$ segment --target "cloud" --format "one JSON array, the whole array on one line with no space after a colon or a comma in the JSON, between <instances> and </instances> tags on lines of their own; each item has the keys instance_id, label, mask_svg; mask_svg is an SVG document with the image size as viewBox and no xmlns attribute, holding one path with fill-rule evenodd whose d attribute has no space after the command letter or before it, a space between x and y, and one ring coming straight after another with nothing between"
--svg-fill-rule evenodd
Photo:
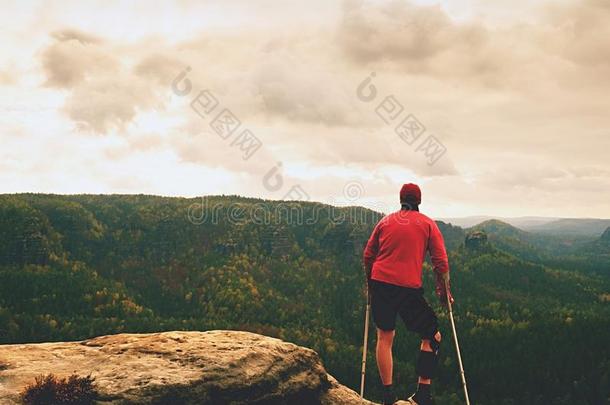
<instances>
[{"instance_id":1,"label":"cloud","mask_svg":"<svg viewBox=\"0 0 610 405\"><path fill-rule=\"evenodd\" d=\"M331 71L323 71L318 67L298 62L288 55L272 55L263 60L258 66L252 78L257 94L261 101L261 111L267 118L312 124L318 124L331 127L336 126L352 126L365 124L357 110L352 108L355 96L336 85L342 82L343 78Z\"/></svg>"},{"instance_id":2,"label":"cloud","mask_svg":"<svg viewBox=\"0 0 610 405\"><path fill-rule=\"evenodd\" d=\"M164 137L157 134L145 134L138 136L131 136L128 138L128 142L131 147L136 150L143 151L147 151L161 148L164 144Z\"/></svg>"},{"instance_id":3,"label":"cloud","mask_svg":"<svg viewBox=\"0 0 610 405\"><path fill-rule=\"evenodd\" d=\"M96 36L72 29L66 29L50 34L54 40L42 53L42 66L47 78L46 85L69 90L63 110L81 131L104 134L112 130L123 130L135 117L138 111L161 107L163 99L159 93L159 80L166 80L163 87L167 86L167 70L155 69L159 66L166 66L155 56L147 56L137 65L133 71L128 68L125 51L121 53L117 44L112 44Z\"/></svg>"},{"instance_id":4,"label":"cloud","mask_svg":"<svg viewBox=\"0 0 610 405\"><path fill-rule=\"evenodd\" d=\"M553 50L571 61L580 65L592 67L610 67L610 26L608 22L610 15L610 3L603 0L583 0L583 1L566 5L561 4L555 5L549 5L549 17L554 29L548 33L548 38Z\"/></svg>"},{"instance_id":5,"label":"cloud","mask_svg":"<svg viewBox=\"0 0 610 405\"><path fill-rule=\"evenodd\" d=\"M343 52L357 64L380 65L414 74L431 75L460 78L474 76L485 79L487 75L503 73L505 55L498 51L502 44L491 42L499 39L482 24L472 22L460 23L453 21L439 5L428 6L416 5L410 2L394 1L377 4L370 4L359 1L350 1L344 9L344 16L339 26L337 36Z\"/></svg>"},{"instance_id":6,"label":"cloud","mask_svg":"<svg viewBox=\"0 0 610 405\"><path fill-rule=\"evenodd\" d=\"M114 74L119 69L119 61L103 45L100 40L89 35L75 30L63 30L50 35L56 40L42 52L42 66L47 78L46 85L53 87L66 88L71 88L84 81L89 77L101 74L108 75Z\"/></svg>"},{"instance_id":7,"label":"cloud","mask_svg":"<svg viewBox=\"0 0 610 405\"><path fill-rule=\"evenodd\" d=\"M100 38L96 36L74 29L65 29L60 31L57 31L51 34L53 38L57 39L58 41L63 42L75 40L82 44L82 45L95 44L102 42Z\"/></svg>"},{"instance_id":8,"label":"cloud","mask_svg":"<svg viewBox=\"0 0 610 405\"><path fill-rule=\"evenodd\" d=\"M384 3L380 5L367 5L363 2L353 2L346 3L342 24L339 28L339 37L345 49L349 55L362 62L368 62L382 59L415 60L423 60L431 58L451 46L451 42L458 40L453 38L459 31L439 6L417 6L407 2L398 2Z\"/></svg>"},{"instance_id":9,"label":"cloud","mask_svg":"<svg viewBox=\"0 0 610 405\"><path fill-rule=\"evenodd\" d=\"M123 130L134 118L139 109L145 110L158 105L159 99L148 82L141 80L136 77L125 75L96 78L73 88L72 92L66 101L64 109L80 130L102 134L114 129Z\"/></svg>"},{"instance_id":10,"label":"cloud","mask_svg":"<svg viewBox=\"0 0 610 405\"><path fill-rule=\"evenodd\" d=\"M547 93L549 83L579 83L583 81L595 86L601 81L605 86L610 72L610 25L606 24L610 16L610 8L604 0L587 0L568 2L546 3L545 12L539 15L535 23L516 23L499 26L487 25L480 20L453 20L440 5L419 5L411 2L395 1L372 3L356 0L346 2L343 18L338 28L337 37L343 53L356 65L381 66L387 70L432 77L448 82L497 88L529 90L544 86Z\"/></svg>"},{"instance_id":11,"label":"cloud","mask_svg":"<svg viewBox=\"0 0 610 405\"><path fill-rule=\"evenodd\" d=\"M492 188L514 190L514 189L529 190L535 189L539 190L551 187L555 184L559 184L570 176L566 170L522 159L518 162L513 161L509 164L504 165L489 172L484 174L480 177L481 182Z\"/></svg>"},{"instance_id":12,"label":"cloud","mask_svg":"<svg viewBox=\"0 0 610 405\"><path fill-rule=\"evenodd\" d=\"M597 212L609 212L606 183L609 117L610 83L608 3L601 0L564 1L536 7L524 1L458 0L431 6L429 1L346 1L342 7L319 1L315 6L285 2L281 6L269 1L262 6L243 1L191 7L188 1L179 9L169 6L153 10L132 6L104 12L104 24L79 23L97 16L90 6L79 6L70 19L60 10L36 26L36 32L44 32L44 38L37 37L32 53L6 72L19 79L6 87L25 105L54 111L57 122L103 136L83 137L75 150L94 143L90 154L110 166L135 167L144 173L146 165L156 166L158 156L169 172L221 173L224 180L202 179L222 191L277 198L262 187L261 178L276 162L283 162L287 184L303 183L317 199L338 189L351 177L360 178L375 197L391 194L393 202L398 184L411 178L426 184L430 203L440 210L454 205L509 209L515 194L528 194L528 205L517 204L513 211L561 209L543 202L550 196L564 197L568 188L605 189L585 192ZM435 135L447 148L446 154L432 167L416 144L408 145L394 133L395 122L386 125L375 113L380 100L391 94L404 106L404 114L413 114L426 126L426 135ZM230 109L264 144L258 153L246 162L237 148L213 132L208 123L223 108ZM189 102L203 88L213 92L220 104L212 116L202 119L190 109ZM373 71L378 95L374 102L362 102L356 95L356 87ZM170 82L188 65L192 92L182 98L172 92ZM32 56L39 57L41 70L23 73ZM112 29L105 27L114 18L135 23ZM28 88L42 73L47 86ZM170 178L166 189L179 192L181 184ZM10 120L28 120L15 110ZM163 190L162 182L155 180L155 190ZM309 10L306 17L293 10Z\"/></svg>"},{"instance_id":13,"label":"cloud","mask_svg":"<svg viewBox=\"0 0 610 405\"><path fill-rule=\"evenodd\" d=\"M162 53L153 53L142 58L142 60L134 67L134 73L143 78L150 78L156 81L160 85L169 87L172 81L176 76L187 64L177 59Z\"/></svg>"},{"instance_id":14,"label":"cloud","mask_svg":"<svg viewBox=\"0 0 610 405\"><path fill-rule=\"evenodd\" d=\"M377 130L360 130L356 128L342 128L330 129L322 127L310 126L297 131L287 132L284 140L275 141L275 151L291 160L299 160L306 161L315 166L328 167L336 165L352 166L359 167L368 171L374 171L378 168L388 166L400 167L422 177L427 176L441 176L456 175L458 172L451 158L451 149L434 164L430 165L423 151L417 151L416 147L408 145L401 140L390 128ZM294 149L294 144L302 145L297 150Z\"/></svg>"}]
</instances>

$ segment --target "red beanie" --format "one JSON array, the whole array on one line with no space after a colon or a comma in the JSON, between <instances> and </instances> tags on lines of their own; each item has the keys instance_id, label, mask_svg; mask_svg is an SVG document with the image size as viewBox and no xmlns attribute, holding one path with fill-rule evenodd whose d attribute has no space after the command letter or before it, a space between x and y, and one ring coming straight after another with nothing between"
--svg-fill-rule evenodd
<instances>
[{"instance_id":1,"label":"red beanie","mask_svg":"<svg viewBox=\"0 0 610 405\"><path fill-rule=\"evenodd\" d=\"M400 191L400 202L409 202L418 205L421 203L421 191L418 185L412 183L408 183L403 185Z\"/></svg>"}]
</instances>

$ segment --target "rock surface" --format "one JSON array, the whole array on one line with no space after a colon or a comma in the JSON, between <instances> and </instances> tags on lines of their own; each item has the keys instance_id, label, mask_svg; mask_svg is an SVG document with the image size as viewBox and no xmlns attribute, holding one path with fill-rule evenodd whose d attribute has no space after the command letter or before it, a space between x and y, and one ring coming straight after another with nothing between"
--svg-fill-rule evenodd
<instances>
[{"instance_id":1,"label":"rock surface","mask_svg":"<svg viewBox=\"0 0 610 405\"><path fill-rule=\"evenodd\" d=\"M28 344L0 345L0 392L0 404L17 404L19 392L38 375L52 372L61 378L74 374L85 376L91 374L95 379L95 386L100 394L98 404L303 404L344 405L372 404L361 399L355 392L341 385L325 371L317 354L312 350L279 340L247 332L231 331L174 331L148 334L122 334L103 336L81 341Z\"/></svg>"}]
</instances>

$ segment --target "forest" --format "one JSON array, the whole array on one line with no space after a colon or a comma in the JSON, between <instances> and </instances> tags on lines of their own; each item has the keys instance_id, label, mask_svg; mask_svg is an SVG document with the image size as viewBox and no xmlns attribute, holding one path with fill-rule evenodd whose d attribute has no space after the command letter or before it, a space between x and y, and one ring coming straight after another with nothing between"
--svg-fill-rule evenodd
<instances>
[{"instance_id":1,"label":"forest","mask_svg":"<svg viewBox=\"0 0 610 405\"><path fill-rule=\"evenodd\" d=\"M234 196L175 198L140 195L88 195L6 194L0 196L0 343L15 343L78 340L100 335L124 332L229 329L252 331L310 347L319 353L328 371L348 387L358 390L365 302L365 282L361 261L363 245L382 214L358 207L333 207L317 203L268 201ZM498 221L488 221L469 230L438 222L448 247L457 325L472 402L479 405L567 404L607 405L610 395L610 231L593 240L572 239L562 234L533 234ZM432 388L438 404L455 405L464 403L447 314L433 294L434 284L430 264L425 265L425 294L439 315L444 339L441 351L441 371ZM411 393L417 384L414 367L419 341L399 323L394 349L395 385L401 397ZM367 398L379 400L381 391L373 350L369 350ZM371 329L370 342L376 341Z\"/></svg>"}]
</instances>

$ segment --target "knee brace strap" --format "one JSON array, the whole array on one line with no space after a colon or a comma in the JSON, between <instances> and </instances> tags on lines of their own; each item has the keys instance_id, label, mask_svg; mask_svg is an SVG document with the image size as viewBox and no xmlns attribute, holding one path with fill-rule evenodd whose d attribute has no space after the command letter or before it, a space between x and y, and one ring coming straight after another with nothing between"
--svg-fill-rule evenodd
<instances>
[{"instance_id":1,"label":"knee brace strap","mask_svg":"<svg viewBox=\"0 0 610 405\"><path fill-rule=\"evenodd\" d=\"M419 356L417 360L416 367L417 376L427 379L433 379L436 375L436 371L438 363L438 355L434 352L420 351Z\"/></svg>"},{"instance_id":2,"label":"knee brace strap","mask_svg":"<svg viewBox=\"0 0 610 405\"><path fill-rule=\"evenodd\" d=\"M430 340L430 346L433 351L431 352L424 351L420 351L416 366L416 371L418 375L423 378L430 379L436 377L436 371L438 364L438 351L440 347L440 342L436 340L435 332Z\"/></svg>"}]
</instances>

